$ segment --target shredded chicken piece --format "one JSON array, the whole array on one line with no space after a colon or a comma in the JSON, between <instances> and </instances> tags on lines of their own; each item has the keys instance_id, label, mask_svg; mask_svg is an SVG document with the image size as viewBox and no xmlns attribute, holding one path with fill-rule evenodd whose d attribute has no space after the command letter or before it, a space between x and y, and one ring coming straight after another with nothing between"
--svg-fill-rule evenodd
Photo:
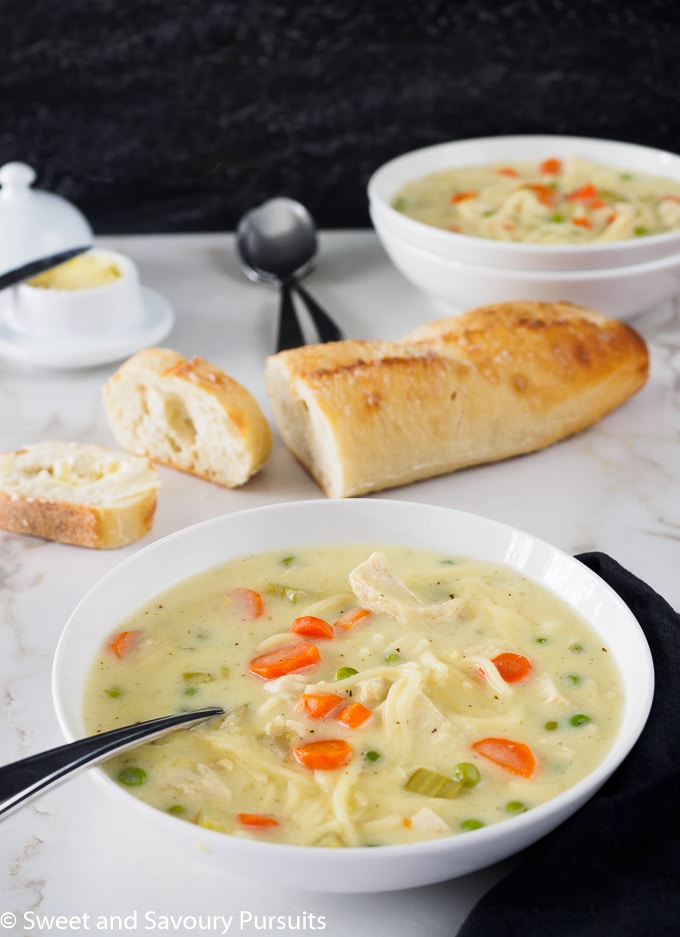
<instances>
[{"instance_id":1,"label":"shredded chicken piece","mask_svg":"<svg viewBox=\"0 0 680 937\"><path fill-rule=\"evenodd\" d=\"M432 810L427 807L422 807L410 817L411 827L412 829L424 834L445 834L451 831L448 824Z\"/></svg>"},{"instance_id":2,"label":"shredded chicken piece","mask_svg":"<svg viewBox=\"0 0 680 937\"><path fill-rule=\"evenodd\" d=\"M439 623L451 621L459 614L464 604L462 599L456 598L433 604L427 604L406 586L404 582L388 567L386 558L382 553L374 552L367 560L356 567L348 574L352 591L363 607L378 614L382 614L402 624Z\"/></svg>"},{"instance_id":3,"label":"shredded chicken piece","mask_svg":"<svg viewBox=\"0 0 680 937\"><path fill-rule=\"evenodd\" d=\"M558 689L554 682L548 674L541 674L537 681L538 690L545 703L549 706L565 708L569 706L570 702Z\"/></svg>"}]
</instances>

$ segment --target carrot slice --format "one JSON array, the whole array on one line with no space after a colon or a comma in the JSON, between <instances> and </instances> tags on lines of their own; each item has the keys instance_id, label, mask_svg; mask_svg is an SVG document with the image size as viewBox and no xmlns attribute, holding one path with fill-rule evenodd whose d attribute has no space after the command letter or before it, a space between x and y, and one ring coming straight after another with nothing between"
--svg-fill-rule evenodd
<instances>
[{"instance_id":1,"label":"carrot slice","mask_svg":"<svg viewBox=\"0 0 680 937\"><path fill-rule=\"evenodd\" d=\"M527 183L521 187L527 189L534 193L541 204L547 207L553 207L555 202L556 193L550 186L538 183Z\"/></svg>"},{"instance_id":2,"label":"carrot slice","mask_svg":"<svg viewBox=\"0 0 680 937\"><path fill-rule=\"evenodd\" d=\"M262 616L264 612L264 602L260 593L255 590L248 588L233 588L229 593L233 598L240 613L245 617L251 620L254 620Z\"/></svg>"},{"instance_id":3,"label":"carrot slice","mask_svg":"<svg viewBox=\"0 0 680 937\"><path fill-rule=\"evenodd\" d=\"M587 183L569 194L567 198L572 201L589 203L594 199L599 199L600 197L599 193L595 186L591 183Z\"/></svg>"},{"instance_id":4,"label":"carrot slice","mask_svg":"<svg viewBox=\"0 0 680 937\"><path fill-rule=\"evenodd\" d=\"M468 191L463 191L455 193L451 196L451 202L455 204L472 198L477 198L478 192L474 190L470 190Z\"/></svg>"},{"instance_id":5,"label":"carrot slice","mask_svg":"<svg viewBox=\"0 0 680 937\"><path fill-rule=\"evenodd\" d=\"M325 739L294 746L293 755L298 764L310 770L333 770L344 766L353 757L353 748L343 739Z\"/></svg>"},{"instance_id":6,"label":"carrot slice","mask_svg":"<svg viewBox=\"0 0 680 937\"><path fill-rule=\"evenodd\" d=\"M264 830L273 828L279 825L279 821L273 817L261 814L243 813L238 813L237 819L241 826L252 829Z\"/></svg>"},{"instance_id":7,"label":"carrot slice","mask_svg":"<svg viewBox=\"0 0 680 937\"><path fill-rule=\"evenodd\" d=\"M510 773L524 777L531 777L535 770L537 764L536 759L531 749L526 744L503 738L488 737L477 741L472 744L472 748L484 757L496 764Z\"/></svg>"},{"instance_id":8,"label":"carrot slice","mask_svg":"<svg viewBox=\"0 0 680 937\"><path fill-rule=\"evenodd\" d=\"M574 217L572 220L572 224L588 229L592 227L591 223L588 218L582 217Z\"/></svg>"},{"instance_id":9,"label":"carrot slice","mask_svg":"<svg viewBox=\"0 0 680 937\"><path fill-rule=\"evenodd\" d=\"M325 639L331 639L335 636L332 626L325 620L315 616L308 615L299 617L294 620L290 630L292 632L304 636Z\"/></svg>"},{"instance_id":10,"label":"carrot slice","mask_svg":"<svg viewBox=\"0 0 680 937\"><path fill-rule=\"evenodd\" d=\"M518 177L518 171L511 167L502 167L497 170L498 175L509 177Z\"/></svg>"},{"instance_id":11,"label":"carrot slice","mask_svg":"<svg viewBox=\"0 0 680 937\"><path fill-rule=\"evenodd\" d=\"M137 645L141 636L141 632L137 630L124 630L117 635L109 642L108 647L115 656L121 659L128 655Z\"/></svg>"},{"instance_id":12,"label":"carrot slice","mask_svg":"<svg viewBox=\"0 0 680 937\"><path fill-rule=\"evenodd\" d=\"M268 680L275 679L286 674L300 672L316 665L322 658L316 645L304 643L298 643L293 645L288 645L262 654L251 660L249 665L251 672Z\"/></svg>"},{"instance_id":13,"label":"carrot slice","mask_svg":"<svg viewBox=\"0 0 680 937\"><path fill-rule=\"evenodd\" d=\"M540 165L540 173L552 175L559 174L562 170L562 161L557 158L546 158Z\"/></svg>"},{"instance_id":14,"label":"carrot slice","mask_svg":"<svg viewBox=\"0 0 680 937\"><path fill-rule=\"evenodd\" d=\"M505 682L512 683L526 679L531 672L532 666L528 658L523 655L509 652L498 654L492 661Z\"/></svg>"},{"instance_id":15,"label":"carrot slice","mask_svg":"<svg viewBox=\"0 0 680 937\"><path fill-rule=\"evenodd\" d=\"M371 615L370 610L363 608L355 608L346 612L337 619L334 624L336 628L344 630L351 630Z\"/></svg>"},{"instance_id":16,"label":"carrot slice","mask_svg":"<svg viewBox=\"0 0 680 937\"><path fill-rule=\"evenodd\" d=\"M337 717L337 721L348 728L357 728L367 721L372 715L371 710L366 707L362 704L358 702L347 704Z\"/></svg>"},{"instance_id":17,"label":"carrot slice","mask_svg":"<svg viewBox=\"0 0 680 937\"><path fill-rule=\"evenodd\" d=\"M303 713L310 719L321 719L325 718L346 703L346 697L337 694L327 693L305 693L300 697L299 706Z\"/></svg>"}]
</instances>

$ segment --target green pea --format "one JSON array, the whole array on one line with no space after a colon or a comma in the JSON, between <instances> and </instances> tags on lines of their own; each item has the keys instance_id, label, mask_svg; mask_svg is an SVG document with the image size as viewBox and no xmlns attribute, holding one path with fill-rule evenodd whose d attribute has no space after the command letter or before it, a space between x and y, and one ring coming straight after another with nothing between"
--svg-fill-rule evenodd
<instances>
[{"instance_id":1,"label":"green pea","mask_svg":"<svg viewBox=\"0 0 680 937\"><path fill-rule=\"evenodd\" d=\"M396 663L400 660L400 656L397 652L386 655L384 659L385 663Z\"/></svg>"},{"instance_id":2,"label":"green pea","mask_svg":"<svg viewBox=\"0 0 680 937\"><path fill-rule=\"evenodd\" d=\"M340 681L348 678L358 673L358 671L354 668L346 666L347 667L342 667L337 670L334 677L335 681Z\"/></svg>"},{"instance_id":3,"label":"green pea","mask_svg":"<svg viewBox=\"0 0 680 937\"><path fill-rule=\"evenodd\" d=\"M528 807L523 803L519 801L510 801L505 805L505 809L507 813L514 815L522 813L527 811Z\"/></svg>"},{"instance_id":4,"label":"green pea","mask_svg":"<svg viewBox=\"0 0 680 937\"><path fill-rule=\"evenodd\" d=\"M283 566L288 567L294 564L296 559L295 556L289 555L290 556L283 557L280 562Z\"/></svg>"},{"instance_id":5,"label":"green pea","mask_svg":"<svg viewBox=\"0 0 680 937\"><path fill-rule=\"evenodd\" d=\"M483 827L484 823L478 819L470 818L465 820L460 823L460 827L461 831L465 832L475 830Z\"/></svg>"},{"instance_id":6,"label":"green pea","mask_svg":"<svg viewBox=\"0 0 680 937\"><path fill-rule=\"evenodd\" d=\"M186 813L186 809L183 805L179 804L174 804L168 808L167 812L174 816L182 816Z\"/></svg>"},{"instance_id":7,"label":"green pea","mask_svg":"<svg viewBox=\"0 0 680 937\"><path fill-rule=\"evenodd\" d=\"M118 773L118 781L122 784L128 786L139 786L145 783L147 777L146 772L144 769L138 766L127 766Z\"/></svg>"},{"instance_id":8,"label":"green pea","mask_svg":"<svg viewBox=\"0 0 680 937\"><path fill-rule=\"evenodd\" d=\"M182 695L186 697L190 697L196 695L198 691L197 687L189 686L182 691Z\"/></svg>"},{"instance_id":9,"label":"green pea","mask_svg":"<svg viewBox=\"0 0 680 937\"><path fill-rule=\"evenodd\" d=\"M575 686L579 685L581 681L581 677L577 674L570 673L570 674L565 675L565 680L572 685Z\"/></svg>"},{"instance_id":10,"label":"green pea","mask_svg":"<svg viewBox=\"0 0 680 937\"><path fill-rule=\"evenodd\" d=\"M535 642L539 644L543 644L548 643L548 639L546 637L540 636L535 638Z\"/></svg>"},{"instance_id":11,"label":"green pea","mask_svg":"<svg viewBox=\"0 0 680 937\"><path fill-rule=\"evenodd\" d=\"M641 237L645 236L649 233L647 228L640 226L636 226L634 229L634 235L637 237Z\"/></svg>"},{"instance_id":12,"label":"green pea","mask_svg":"<svg viewBox=\"0 0 680 937\"><path fill-rule=\"evenodd\" d=\"M583 713L576 713L570 717L569 721L571 725L576 727L587 724L591 722L591 718L587 714Z\"/></svg>"},{"instance_id":13,"label":"green pea","mask_svg":"<svg viewBox=\"0 0 680 937\"><path fill-rule=\"evenodd\" d=\"M111 687L106 689L106 694L111 698L115 699L120 698L123 692L120 688L116 687Z\"/></svg>"},{"instance_id":14,"label":"green pea","mask_svg":"<svg viewBox=\"0 0 680 937\"><path fill-rule=\"evenodd\" d=\"M558 722L553 720L549 720L544 724L544 728L548 731L555 731L558 727Z\"/></svg>"},{"instance_id":15,"label":"green pea","mask_svg":"<svg viewBox=\"0 0 680 937\"><path fill-rule=\"evenodd\" d=\"M554 223L560 223L564 221L564 216L562 213L556 212L551 215L551 221Z\"/></svg>"},{"instance_id":16,"label":"green pea","mask_svg":"<svg viewBox=\"0 0 680 937\"><path fill-rule=\"evenodd\" d=\"M457 763L451 773L452 778L464 786L470 788L476 786L479 782L481 778L480 772L474 764L465 762Z\"/></svg>"},{"instance_id":17,"label":"green pea","mask_svg":"<svg viewBox=\"0 0 680 937\"><path fill-rule=\"evenodd\" d=\"M373 763L380 759L380 754L376 751L372 750L366 752L364 757L368 761Z\"/></svg>"}]
</instances>

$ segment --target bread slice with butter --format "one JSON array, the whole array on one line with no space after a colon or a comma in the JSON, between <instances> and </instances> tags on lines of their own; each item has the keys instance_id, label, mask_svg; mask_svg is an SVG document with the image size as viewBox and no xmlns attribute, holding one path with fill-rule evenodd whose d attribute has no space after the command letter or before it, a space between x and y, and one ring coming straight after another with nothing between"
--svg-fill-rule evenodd
<instances>
[{"instance_id":1,"label":"bread slice with butter","mask_svg":"<svg viewBox=\"0 0 680 937\"><path fill-rule=\"evenodd\" d=\"M486 306L421 326L400 342L349 341L291 349L269 357L266 366L267 387L279 431L286 445L330 497L348 497L405 484L469 466L496 461L546 447L595 423L641 388L648 377L648 351L642 338L626 324L567 302L542 303L526 301Z\"/></svg>"},{"instance_id":2,"label":"bread slice with butter","mask_svg":"<svg viewBox=\"0 0 680 937\"><path fill-rule=\"evenodd\" d=\"M230 488L240 486L260 470L269 457L272 443L271 429L255 398L242 385L218 368L198 356L187 359L172 349L147 348L130 357L107 382L103 391L106 413L113 436L122 448L175 469L189 473Z\"/></svg>"},{"instance_id":3,"label":"bread slice with butter","mask_svg":"<svg viewBox=\"0 0 680 937\"><path fill-rule=\"evenodd\" d=\"M117 548L139 540L151 530L160 486L158 473L148 460L100 446L75 442L47 441L0 455L0 529L73 545L101 549Z\"/></svg>"}]
</instances>

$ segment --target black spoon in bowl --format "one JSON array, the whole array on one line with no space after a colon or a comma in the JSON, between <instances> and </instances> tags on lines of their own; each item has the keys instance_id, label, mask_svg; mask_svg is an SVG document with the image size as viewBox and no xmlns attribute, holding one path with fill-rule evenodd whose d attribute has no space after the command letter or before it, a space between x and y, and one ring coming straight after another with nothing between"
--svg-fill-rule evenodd
<instances>
[{"instance_id":1,"label":"black spoon in bowl","mask_svg":"<svg viewBox=\"0 0 680 937\"><path fill-rule=\"evenodd\" d=\"M223 715L225 711L217 706L196 711L177 713L119 728L84 738L20 760L0 768L0 820L12 811L68 777L78 770L95 765L106 759L138 745L182 728L190 727L215 716Z\"/></svg>"},{"instance_id":2,"label":"black spoon in bowl","mask_svg":"<svg viewBox=\"0 0 680 937\"><path fill-rule=\"evenodd\" d=\"M277 346L278 351L306 344L294 307L292 293L296 292L306 305L321 342L338 341L344 338L342 331L299 281L313 269L318 249L318 239L314 221L305 207L293 199L277 197L246 213L238 224L236 232L236 247L246 276L253 281L278 285L281 292L281 302Z\"/></svg>"}]
</instances>

